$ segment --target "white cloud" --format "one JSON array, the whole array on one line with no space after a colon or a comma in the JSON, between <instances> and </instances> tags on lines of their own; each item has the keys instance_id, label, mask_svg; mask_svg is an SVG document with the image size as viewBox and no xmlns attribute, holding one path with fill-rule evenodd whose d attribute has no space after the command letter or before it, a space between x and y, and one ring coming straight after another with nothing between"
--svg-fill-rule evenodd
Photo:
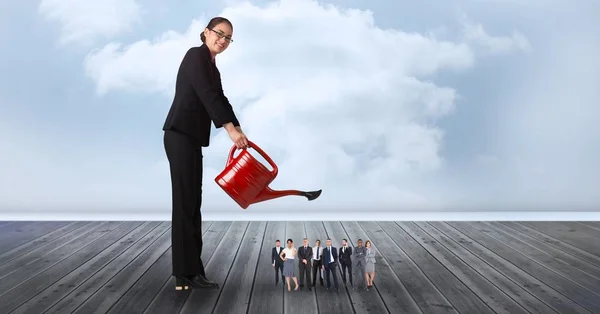
<instances>
[{"instance_id":1,"label":"white cloud","mask_svg":"<svg viewBox=\"0 0 600 314\"><path fill-rule=\"evenodd\" d=\"M76 42L90 43L99 38L111 38L122 33L131 31L134 24L140 21L140 6L136 0L99 0L95 1L73 0L41 0L38 10L40 14L47 19L59 23L61 27L61 33L60 43L65 44Z\"/></svg>"},{"instance_id":2,"label":"white cloud","mask_svg":"<svg viewBox=\"0 0 600 314\"><path fill-rule=\"evenodd\" d=\"M294 197L264 203L251 207L252 212L288 206L313 210L371 210L411 211L446 204L453 187L443 185L447 178L440 177L446 165L442 153L445 132L436 123L454 111L459 91L435 83L432 78L444 71L461 71L473 67L477 55L471 41L451 42L430 35L378 28L370 11L344 10L310 1L283 1L260 7L244 3L233 4L220 13L234 22L235 43L217 60L223 76L225 90L251 139L272 156L281 168L272 188L324 189L322 197L313 203ZM169 212L171 203L168 168L163 154L155 155L111 143L110 134L103 137L91 130L85 131L107 142L78 145L85 135L60 134L54 129L13 132L19 125L28 125L26 117L8 114L0 124L0 139L7 153L0 154L0 164L7 165L0 179L0 205L5 213L13 209L43 214L64 211L74 213ZM151 94L164 101L165 114L171 101L177 67L186 50L199 42L198 35L208 19L200 18L182 32L167 31L157 37L128 44L111 43L92 51L85 60L86 74L93 80L100 95L121 91L137 94ZM226 134L220 130L205 151L204 212L244 213L212 180L222 168L231 144ZM84 24L81 18L68 20L81 5L61 7L59 2L43 2L52 18L66 20L65 31L77 30L63 38L63 42L78 41L99 36L113 36L133 25L121 21L138 15L121 12L112 27ZM161 122L154 119L156 133L148 134L162 151ZM103 13L98 9L108 1L96 5L96 13Z\"/></svg>"},{"instance_id":3,"label":"white cloud","mask_svg":"<svg viewBox=\"0 0 600 314\"><path fill-rule=\"evenodd\" d=\"M445 164L440 152L444 133L435 123L454 110L457 92L451 88L439 86L428 80L431 75L444 71L459 71L472 67L475 55L468 42L451 42L420 34L376 27L371 12L343 9L306 0L284 0L261 7L245 3L231 5L220 14L231 19L234 25L234 44L217 60L222 73L225 92L232 102L248 136L273 157L280 167L280 175L274 182L274 188L325 189L320 199L312 203L292 198L257 205L254 210L279 207L283 204L322 209L411 209L439 206L444 191L419 183L426 178L435 177ZM166 107L170 104L177 67L186 50L199 42L198 37L207 20L194 20L184 34L169 31L152 40L141 40L129 45L112 43L90 54L85 63L87 73L96 83L100 95L116 90L163 94ZM236 207L214 183L213 179L221 168L231 144L225 133L220 132L205 151L205 210L222 205ZM169 194L163 192L161 200L168 208Z\"/></svg>"},{"instance_id":4,"label":"white cloud","mask_svg":"<svg viewBox=\"0 0 600 314\"><path fill-rule=\"evenodd\" d=\"M493 54L503 54L519 50L530 53L532 50L531 45L526 37L521 32L514 30L510 36L499 36L497 37L489 35L481 24L470 22L467 17L463 15L461 19L464 29L464 35L467 40L475 42L488 50Z\"/></svg>"}]
</instances>

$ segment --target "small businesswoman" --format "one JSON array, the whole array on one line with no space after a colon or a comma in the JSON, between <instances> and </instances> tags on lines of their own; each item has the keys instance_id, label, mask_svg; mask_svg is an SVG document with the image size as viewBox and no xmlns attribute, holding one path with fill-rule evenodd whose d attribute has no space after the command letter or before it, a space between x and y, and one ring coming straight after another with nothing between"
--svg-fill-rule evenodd
<instances>
[{"instance_id":1,"label":"small businesswoman","mask_svg":"<svg viewBox=\"0 0 600 314\"><path fill-rule=\"evenodd\" d=\"M365 242L366 252L367 250L365 261L366 261L365 270L365 274L367 282L367 287L370 288L373 286L373 282L375 275L375 267L376 261L375 257L376 253L374 248L372 248L370 239Z\"/></svg>"},{"instance_id":2,"label":"small businesswoman","mask_svg":"<svg viewBox=\"0 0 600 314\"><path fill-rule=\"evenodd\" d=\"M288 238L287 243L287 247L280 253L280 257L284 262L283 273L286 278L286 280L288 291L291 291L290 279L293 279L295 286L295 292L299 289L297 278L295 272L295 262L297 254L297 249L293 245L293 240Z\"/></svg>"},{"instance_id":3,"label":"small businesswoman","mask_svg":"<svg viewBox=\"0 0 600 314\"><path fill-rule=\"evenodd\" d=\"M164 146L169 163L172 189L172 272L176 282L176 290L186 290L190 288L219 288L218 284L207 279L202 259L202 218L201 214L203 161L202 148L209 146L211 122L217 128L224 128L237 148L247 148L248 140L242 130L231 105L223 92L220 73L215 62L216 56L226 50L232 42L233 27L230 21L222 17L214 17L208 24L201 34L202 46L190 48L184 56L177 73L174 98L163 127L164 133Z\"/></svg>"}]
</instances>

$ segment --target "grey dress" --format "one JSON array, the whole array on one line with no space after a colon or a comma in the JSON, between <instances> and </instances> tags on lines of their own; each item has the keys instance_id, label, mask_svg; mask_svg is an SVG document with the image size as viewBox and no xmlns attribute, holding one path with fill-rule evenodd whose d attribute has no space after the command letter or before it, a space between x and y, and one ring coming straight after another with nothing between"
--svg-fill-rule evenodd
<instances>
[{"instance_id":1,"label":"grey dress","mask_svg":"<svg viewBox=\"0 0 600 314\"><path fill-rule=\"evenodd\" d=\"M366 272L370 273L375 271L375 266L374 264L376 263L375 256L375 251L372 247L369 249L367 249L367 252L365 260L366 262L365 268L365 272Z\"/></svg>"},{"instance_id":2,"label":"grey dress","mask_svg":"<svg viewBox=\"0 0 600 314\"><path fill-rule=\"evenodd\" d=\"M284 248L285 255L283 256L287 259L284 261L283 270L283 275L286 277L295 277L295 258L296 257L291 254L290 255L292 249Z\"/></svg>"}]
</instances>

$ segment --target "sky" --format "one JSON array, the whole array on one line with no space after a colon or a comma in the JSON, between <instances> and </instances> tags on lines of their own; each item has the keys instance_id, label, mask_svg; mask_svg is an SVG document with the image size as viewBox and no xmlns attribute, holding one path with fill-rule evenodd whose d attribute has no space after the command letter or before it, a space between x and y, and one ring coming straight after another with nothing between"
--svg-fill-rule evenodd
<instances>
[{"instance_id":1,"label":"sky","mask_svg":"<svg viewBox=\"0 0 600 314\"><path fill-rule=\"evenodd\" d=\"M213 129L210 147L204 149L203 213L237 217L259 212L285 219L287 212L328 213L336 217L353 214L441 211L597 211L600 204L600 133L595 128L600 122L600 41L599 1L484 0L430 1L287 0L275 1L180 1L170 4L156 0L99 0L92 2L73 0L36 1L4 2L0 5L0 195L0 214L39 217L103 214L114 218L125 213L142 219L151 214L170 218L171 204L170 181L161 128L172 101L177 68L188 48L200 45L199 34L212 16L225 16L234 23L234 42L217 60L224 87L247 136L274 159L280 171L270 188L276 189L324 190L320 198L311 202L299 197L287 197L252 205L245 212L215 184L214 177L223 169L231 143L225 131Z\"/></svg>"}]
</instances>

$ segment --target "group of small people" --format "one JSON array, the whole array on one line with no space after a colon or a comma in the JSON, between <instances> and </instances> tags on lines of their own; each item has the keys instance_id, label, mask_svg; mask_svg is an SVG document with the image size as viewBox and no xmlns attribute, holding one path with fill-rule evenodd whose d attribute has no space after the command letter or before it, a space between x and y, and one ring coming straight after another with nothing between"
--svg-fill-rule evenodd
<instances>
[{"instance_id":1,"label":"group of small people","mask_svg":"<svg viewBox=\"0 0 600 314\"><path fill-rule=\"evenodd\" d=\"M275 245L272 249L272 265L275 271L275 284L277 286L281 275L282 283L286 281L288 291L291 291L291 280L295 285L295 290L302 290L306 284L309 291L316 287L317 273L319 273L320 285L324 287L323 276L327 280L327 290L331 290L331 281L333 281L335 290L339 291L337 272L340 265L341 267L342 281L345 286L349 280L353 290L363 288L368 291L373 285L373 280L375 276L375 251L372 247L370 240L366 240L363 247L363 239L357 239L357 247L348 246L347 238L342 240L342 245L339 249L332 246L332 240L328 238L325 247L321 247L321 241L316 239L314 247L309 246L308 238L303 238L303 246L295 247L292 239L287 239L287 244L285 248L281 247L280 240L276 240ZM356 286L353 281L353 274L358 281Z\"/></svg>"}]
</instances>

